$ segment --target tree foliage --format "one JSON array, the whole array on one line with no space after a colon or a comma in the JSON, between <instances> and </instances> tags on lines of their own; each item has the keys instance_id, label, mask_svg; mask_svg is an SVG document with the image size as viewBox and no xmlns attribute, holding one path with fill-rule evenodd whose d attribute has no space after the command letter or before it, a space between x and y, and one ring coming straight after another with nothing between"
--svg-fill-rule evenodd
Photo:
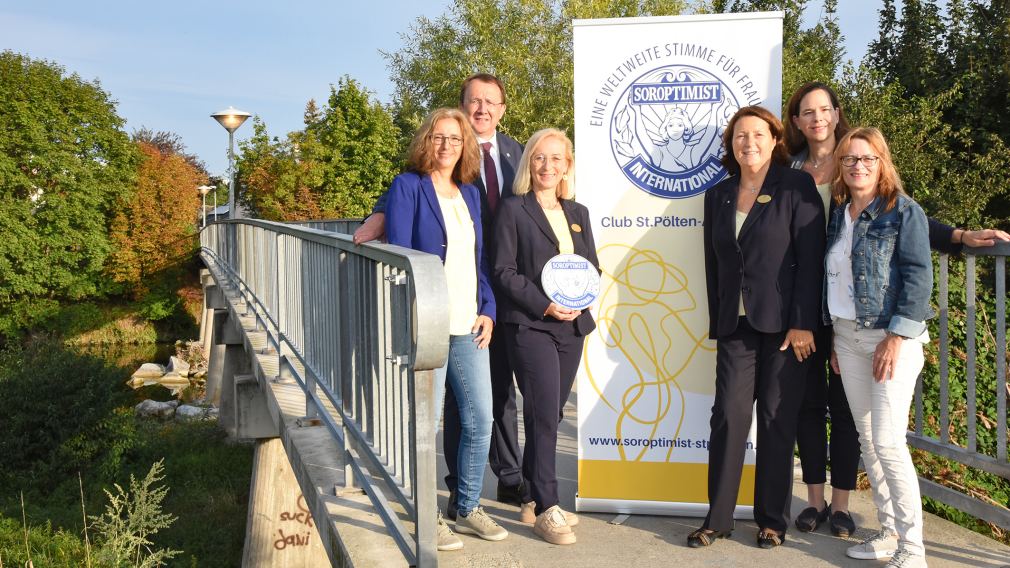
<instances>
[{"instance_id":1,"label":"tree foliage","mask_svg":"<svg viewBox=\"0 0 1010 568\"><path fill-rule=\"evenodd\" d=\"M283 141L269 136L266 125L256 116L253 123L254 135L240 145L241 154L237 163L243 204L261 218L286 221L316 218L352 217L367 214L377 197L388 187L399 168L398 158L399 152L398 135L391 114L353 79L344 76L332 90L326 106L320 110L315 101L309 101L305 113L305 129L289 133Z\"/></svg>"},{"instance_id":2,"label":"tree foliage","mask_svg":"<svg viewBox=\"0 0 1010 568\"><path fill-rule=\"evenodd\" d=\"M137 146L142 159L139 165L135 190L128 198L121 199L113 215L110 228L110 238L115 247L106 269L113 279L135 298L140 298L149 292L156 276L161 277L172 271L178 271L180 266L191 257L196 245L196 231L202 198L195 188L207 182L206 178L178 148L163 145L159 147L148 141L138 141Z\"/></svg>"},{"instance_id":3,"label":"tree foliage","mask_svg":"<svg viewBox=\"0 0 1010 568\"><path fill-rule=\"evenodd\" d=\"M386 56L395 91L397 123L406 139L413 134L426 113L435 107L459 105L459 86L466 77L477 72L493 73L502 80L506 88L507 111L499 128L519 140L525 140L535 131L548 126L560 128L573 135L573 64L571 19L680 14L687 6L687 2L675 0L553 0L542 2L518 0L454 0L446 14L434 19L419 16L407 33L401 34L403 48Z\"/></svg>"},{"instance_id":4,"label":"tree foliage","mask_svg":"<svg viewBox=\"0 0 1010 568\"><path fill-rule=\"evenodd\" d=\"M9 335L51 313L62 302L75 301L104 291L103 269L113 247L108 234L109 221L118 203L131 192L137 153L125 132L112 100L97 82L86 82L76 75L68 75L56 64L5 51L0 54L0 334Z\"/></svg>"}]
</instances>

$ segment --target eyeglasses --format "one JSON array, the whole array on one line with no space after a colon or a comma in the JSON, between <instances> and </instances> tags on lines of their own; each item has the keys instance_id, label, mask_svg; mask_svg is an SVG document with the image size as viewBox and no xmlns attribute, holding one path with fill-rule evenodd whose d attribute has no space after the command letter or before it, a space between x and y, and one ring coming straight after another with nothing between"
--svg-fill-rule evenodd
<instances>
[{"instance_id":1,"label":"eyeglasses","mask_svg":"<svg viewBox=\"0 0 1010 568\"><path fill-rule=\"evenodd\" d=\"M854 167L857 162L861 162L868 169L872 169L877 163L880 157L871 155L858 156L850 155L845 155L840 158L841 164L846 167Z\"/></svg>"},{"instance_id":2,"label":"eyeglasses","mask_svg":"<svg viewBox=\"0 0 1010 568\"><path fill-rule=\"evenodd\" d=\"M439 134L430 135L430 139L435 146L441 146L446 141L451 147L458 147L462 145L463 141L462 137L454 135L446 136Z\"/></svg>"},{"instance_id":3,"label":"eyeglasses","mask_svg":"<svg viewBox=\"0 0 1010 568\"><path fill-rule=\"evenodd\" d=\"M505 104L501 102L495 102L485 99L475 98L471 98L465 101L468 106L475 109L481 106L490 109L495 109Z\"/></svg>"},{"instance_id":4,"label":"eyeglasses","mask_svg":"<svg viewBox=\"0 0 1010 568\"><path fill-rule=\"evenodd\" d=\"M559 155L548 156L544 154L537 154L532 157L532 161L535 166L541 166L549 161L551 165L556 167L561 165L565 162L565 158L563 156Z\"/></svg>"}]
</instances>

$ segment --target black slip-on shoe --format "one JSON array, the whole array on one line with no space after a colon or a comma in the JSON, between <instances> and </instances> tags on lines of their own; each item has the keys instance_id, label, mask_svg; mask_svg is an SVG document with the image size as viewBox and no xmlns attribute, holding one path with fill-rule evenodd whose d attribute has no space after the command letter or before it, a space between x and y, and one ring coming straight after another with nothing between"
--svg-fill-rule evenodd
<instances>
[{"instance_id":1,"label":"black slip-on shoe","mask_svg":"<svg viewBox=\"0 0 1010 568\"><path fill-rule=\"evenodd\" d=\"M522 498L523 484L522 480L518 485L507 485L499 481L497 485L497 490L496 501L506 504L510 504L518 506L522 506Z\"/></svg>"},{"instance_id":2,"label":"black slip-on shoe","mask_svg":"<svg viewBox=\"0 0 1010 568\"><path fill-rule=\"evenodd\" d=\"M832 534L842 538L847 538L856 532L856 526L853 519L849 513L844 511L834 511L830 517L830 525Z\"/></svg>"},{"instance_id":3,"label":"black slip-on shoe","mask_svg":"<svg viewBox=\"0 0 1010 568\"><path fill-rule=\"evenodd\" d=\"M794 522L798 530L802 532L811 532L815 530L824 522L828 520L831 514L830 506L825 502L824 508L820 511L813 507L809 507L803 510L797 517Z\"/></svg>"}]
</instances>

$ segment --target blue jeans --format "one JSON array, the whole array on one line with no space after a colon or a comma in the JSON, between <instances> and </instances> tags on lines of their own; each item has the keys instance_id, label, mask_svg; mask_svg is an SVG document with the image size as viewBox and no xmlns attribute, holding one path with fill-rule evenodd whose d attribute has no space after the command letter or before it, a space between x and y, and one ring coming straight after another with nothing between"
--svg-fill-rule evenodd
<instances>
[{"instance_id":1,"label":"blue jeans","mask_svg":"<svg viewBox=\"0 0 1010 568\"><path fill-rule=\"evenodd\" d=\"M488 349L477 349L476 334L450 336L449 352L446 365L435 370L435 398L440 422L447 381L458 403L461 428L457 460L458 480L457 508L459 513L465 516L478 506L490 447L492 420L492 399L489 354Z\"/></svg>"}]
</instances>

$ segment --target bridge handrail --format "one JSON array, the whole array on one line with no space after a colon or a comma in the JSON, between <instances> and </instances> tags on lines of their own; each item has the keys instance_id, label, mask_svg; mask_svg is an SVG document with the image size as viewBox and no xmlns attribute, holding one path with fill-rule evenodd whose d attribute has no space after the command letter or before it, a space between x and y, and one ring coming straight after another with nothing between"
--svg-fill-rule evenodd
<instances>
[{"instance_id":1,"label":"bridge handrail","mask_svg":"<svg viewBox=\"0 0 1010 568\"><path fill-rule=\"evenodd\" d=\"M269 348L279 355L279 380L296 381L305 393L307 419L317 419L326 426L344 453L346 486L362 485L410 565L436 566L435 435L434 370L444 364L448 351L448 297L444 271L439 257L388 244L354 245L350 236L307 227L253 219L216 222L201 231L201 253L207 265L236 286L258 328L266 332ZM387 500L386 493L403 507L403 522ZM411 536L408 525L416 527Z\"/></svg>"},{"instance_id":2,"label":"bridge handrail","mask_svg":"<svg viewBox=\"0 0 1010 568\"><path fill-rule=\"evenodd\" d=\"M939 418L939 437L927 435L924 428L926 420L922 376L917 383L914 400L915 418L913 430L907 433L908 443L914 447L1006 479L1010 481L1010 465L1007 454L1007 399L1010 395L1007 386L1006 257L1010 255L1010 243L1003 242L991 247L973 248L965 246L965 300L966 386L965 391L967 444L962 446L950 440L951 409L955 401L950 400L950 358L951 352L949 300L950 296L949 271L949 254L939 254L938 310L939 348ZM976 344L977 286L977 271L976 260L980 257L994 257L995 326L996 408L997 417L996 456L991 456L979 451L977 444L977 403L979 392L976 373L979 353ZM922 494L1005 529L1010 529L1010 510L997 504L989 503L933 481L920 477Z\"/></svg>"}]
</instances>

